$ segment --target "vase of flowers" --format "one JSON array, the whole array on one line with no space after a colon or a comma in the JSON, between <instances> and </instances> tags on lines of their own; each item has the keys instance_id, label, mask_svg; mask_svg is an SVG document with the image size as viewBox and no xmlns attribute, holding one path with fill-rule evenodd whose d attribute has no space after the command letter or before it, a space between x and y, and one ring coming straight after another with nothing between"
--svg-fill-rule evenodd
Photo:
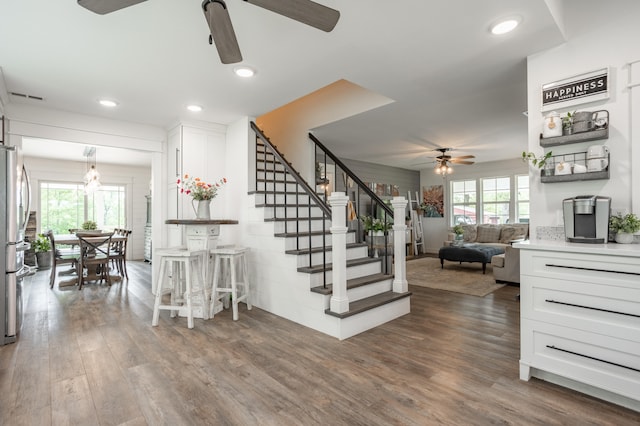
<instances>
[{"instance_id":1,"label":"vase of flowers","mask_svg":"<svg viewBox=\"0 0 640 426\"><path fill-rule=\"evenodd\" d=\"M192 207L194 210L197 219L210 219L210 203L216 196L219 189L227 182L226 178L222 178L213 183L208 183L197 177L193 177L186 173L183 177L176 180L181 193L192 197ZM199 202L196 209L195 201Z\"/></svg>"}]
</instances>

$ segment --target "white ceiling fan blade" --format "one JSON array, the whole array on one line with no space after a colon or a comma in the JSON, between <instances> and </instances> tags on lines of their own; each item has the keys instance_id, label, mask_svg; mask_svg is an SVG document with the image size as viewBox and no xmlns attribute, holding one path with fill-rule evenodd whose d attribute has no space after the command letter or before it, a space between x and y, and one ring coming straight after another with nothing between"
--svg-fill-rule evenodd
<instances>
[{"instance_id":1,"label":"white ceiling fan blade","mask_svg":"<svg viewBox=\"0 0 640 426\"><path fill-rule=\"evenodd\" d=\"M147 0L77 0L77 3L81 6L95 13L103 15L140 3Z\"/></svg>"},{"instance_id":2,"label":"white ceiling fan blade","mask_svg":"<svg viewBox=\"0 0 640 426\"><path fill-rule=\"evenodd\" d=\"M341 12L309 0L244 0L244 1L266 9L278 14L327 32L331 32L337 23Z\"/></svg>"},{"instance_id":3,"label":"white ceiling fan blade","mask_svg":"<svg viewBox=\"0 0 640 426\"><path fill-rule=\"evenodd\" d=\"M215 43L220 59L223 64L228 64L237 63L242 61L242 57L237 40L226 5L223 0L203 0L202 7L206 19L210 29L212 38Z\"/></svg>"}]
</instances>

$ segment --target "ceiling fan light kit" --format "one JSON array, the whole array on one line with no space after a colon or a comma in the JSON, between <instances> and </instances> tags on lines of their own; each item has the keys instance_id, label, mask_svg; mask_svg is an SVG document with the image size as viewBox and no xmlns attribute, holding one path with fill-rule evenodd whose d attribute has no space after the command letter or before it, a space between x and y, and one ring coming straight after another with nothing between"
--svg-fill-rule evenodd
<instances>
[{"instance_id":1,"label":"ceiling fan light kit","mask_svg":"<svg viewBox=\"0 0 640 426\"><path fill-rule=\"evenodd\" d=\"M456 164L471 165L475 162L467 160L476 157L473 155L467 155L456 157L446 154L453 149L451 148L439 148L435 150L441 152L441 154L435 158L436 164L434 171L435 173L440 175L444 178L448 174L452 174L454 170L451 164Z\"/></svg>"},{"instance_id":2,"label":"ceiling fan light kit","mask_svg":"<svg viewBox=\"0 0 640 426\"><path fill-rule=\"evenodd\" d=\"M326 32L332 31L339 19L340 15L338 11L309 0L242 0L248 3L258 6L278 14ZM243 60L225 1L221 0L203 0L202 9L210 30L209 43L215 43L222 64L229 64L241 62ZM103 15L140 3L147 0L77 0L79 5L95 13Z\"/></svg>"}]
</instances>

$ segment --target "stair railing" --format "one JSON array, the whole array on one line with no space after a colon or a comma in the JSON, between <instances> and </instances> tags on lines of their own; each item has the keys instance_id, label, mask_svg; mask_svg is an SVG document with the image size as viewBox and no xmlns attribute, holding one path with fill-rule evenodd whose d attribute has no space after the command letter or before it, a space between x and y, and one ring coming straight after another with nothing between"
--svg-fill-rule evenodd
<instances>
[{"instance_id":1,"label":"stair railing","mask_svg":"<svg viewBox=\"0 0 640 426\"><path fill-rule=\"evenodd\" d=\"M392 241L388 231L392 228L394 213L392 207L383 200L351 170L313 135L309 132L309 138L314 144L314 156L316 163L316 183L325 185L330 184L334 187L334 191L346 193L349 197L353 208L359 217L347 222L356 228L357 242L366 242L369 248L370 255L377 256L382 252L383 262L382 268L384 274L391 274L392 270L391 263L393 252L389 248ZM364 231L363 217L368 216L373 220L377 220L383 229L383 238ZM328 169L335 168L332 184L329 178ZM352 190L349 185L351 181L356 187L356 191ZM381 238L383 243L379 244Z\"/></svg>"},{"instance_id":2,"label":"stair railing","mask_svg":"<svg viewBox=\"0 0 640 426\"><path fill-rule=\"evenodd\" d=\"M273 220L283 219L285 234L292 232L296 234L296 250L301 250L301 240L304 234L300 232L300 220L293 220L295 230L289 229L289 208L294 207L297 213L302 209L307 208L307 232L306 232L309 266L313 266L312 256L314 251L312 225L312 221L320 218L312 216L312 207L318 207L322 213L322 229L320 233L322 240L322 247L317 250L322 252L323 287L327 288L327 267L328 261L326 253L327 241L327 222L331 221L332 215L330 206L322 199L318 195L276 148L255 123L251 122L251 127L261 144L256 143L256 158L255 171L256 191L259 191L259 182L263 181L263 188L265 200L265 207L273 207ZM284 202L280 205L277 201L277 183L282 183L284 189L282 193ZM287 184L298 184L292 200L288 193ZM308 197L309 202L305 204L301 203L298 187L302 189ZM280 173L284 174L281 182L275 177ZM274 161L267 160L268 154L273 155ZM269 193L272 198L272 204L268 203ZM263 152L258 150L258 146L264 146ZM282 165L284 170L277 169L278 164ZM263 172L263 179L259 178L259 172ZM264 166L261 170L259 166L261 161ZM278 208L282 209L282 214L279 214ZM271 162L271 170L267 169ZM271 171L271 178L267 175ZM288 178L293 177L293 182Z\"/></svg>"}]
</instances>

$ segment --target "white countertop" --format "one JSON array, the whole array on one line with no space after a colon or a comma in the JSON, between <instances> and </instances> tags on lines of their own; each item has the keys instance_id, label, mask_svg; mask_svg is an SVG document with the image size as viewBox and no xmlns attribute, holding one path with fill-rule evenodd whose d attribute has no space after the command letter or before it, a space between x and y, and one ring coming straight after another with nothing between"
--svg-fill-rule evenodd
<instances>
[{"instance_id":1,"label":"white countertop","mask_svg":"<svg viewBox=\"0 0 640 426\"><path fill-rule=\"evenodd\" d=\"M514 247L526 250L540 250L566 252L609 255L614 256L627 256L640 258L640 244L621 244L613 242L605 244L573 243L557 240L534 240L536 239L513 244Z\"/></svg>"}]
</instances>

